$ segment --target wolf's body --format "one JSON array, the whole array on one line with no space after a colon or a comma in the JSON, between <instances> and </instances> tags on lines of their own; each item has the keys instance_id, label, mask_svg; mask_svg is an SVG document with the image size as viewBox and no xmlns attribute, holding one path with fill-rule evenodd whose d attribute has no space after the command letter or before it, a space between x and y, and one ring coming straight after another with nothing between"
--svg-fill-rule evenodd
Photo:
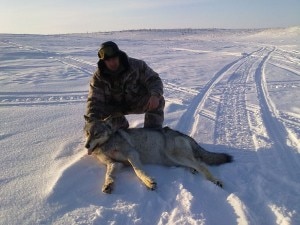
<instances>
[{"instance_id":1,"label":"wolf's body","mask_svg":"<svg viewBox=\"0 0 300 225\"><path fill-rule=\"evenodd\" d=\"M156 129L137 128L113 131L108 121L87 121L85 128L87 139L86 146L89 154L92 154L103 163L107 165L107 169L105 181L102 190L108 194L113 190L114 176L117 169L121 164L130 164L138 177L149 189L156 189L156 182L144 172L142 164L156 164L168 166L182 166L191 168L201 173L209 180L222 187L222 182L215 178L213 176L203 164L214 165L218 165L232 161L231 155L221 153L212 153L205 150L197 144L195 140L188 136L179 132L166 127L162 129L154 130Z\"/></svg>"}]
</instances>

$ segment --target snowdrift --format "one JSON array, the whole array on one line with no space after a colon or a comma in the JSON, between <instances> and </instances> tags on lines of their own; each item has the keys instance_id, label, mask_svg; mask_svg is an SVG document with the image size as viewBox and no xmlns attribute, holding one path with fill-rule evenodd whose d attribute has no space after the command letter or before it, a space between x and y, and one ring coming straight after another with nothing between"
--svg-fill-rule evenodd
<instances>
[{"instance_id":1,"label":"snowdrift","mask_svg":"<svg viewBox=\"0 0 300 225\"><path fill-rule=\"evenodd\" d=\"M151 30L82 34L56 35L22 35L0 34L0 113L0 141L1 147L0 170L0 224L160 224L214 224L300 224L300 140L300 36L299 27L285 29L251 30ZM130 56L143 59L160 75L164 82L166 103L164 124L190 135L209 151L226 152L234 156L235 161L230 164L210 168L215 175L224 181L224 189L217 187L198 174L194 175L186 168L145 165L146 171L158 181L157 191L149 191L138 181L131 168L125 168L117 175L115 193L108 195L100 192L106 168L89 156L84 148L83 126L88 84L97 62L97 50L101 42L113 40ZM143 115L130 115L129 119L131 127L142 127Z\"/></svg>"}]
</instances>

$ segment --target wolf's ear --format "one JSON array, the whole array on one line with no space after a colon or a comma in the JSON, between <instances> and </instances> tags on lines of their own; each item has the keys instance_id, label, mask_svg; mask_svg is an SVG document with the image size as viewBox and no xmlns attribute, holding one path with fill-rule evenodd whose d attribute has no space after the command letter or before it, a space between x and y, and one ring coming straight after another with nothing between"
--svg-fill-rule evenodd
<instances>
[{"instance_id":1,"label":"wolf's ear","mask_svg":"<svg viewBox=\"0 0 300 225\"><path fill-rule=\"evenodd\" d=\"M106 126L108 126L111 130L113 127L112 118L109 119L105 121Z\"/></svg>"},{"instance_id":2,"label":"wolf's ear","mask_svg":"<svg viewBox=\"0 0 300 225\"><path fill-rule=\"evenodd\" d=\"M105 121L105 124L112 128L112 122L113 116L111 115L102 120L104 123Z\"/></svg>"},{"instance_id":3,"label":"wolf's ear","mask_svg":"<svg viewBox=\"0 0 300 225\"><path fill-rule=\"evenodd\" d=\"M103 121L108 122L110 122L112 119L112 115L109 115L109 116L103 119Z\"/></svg>"}]
</instances>

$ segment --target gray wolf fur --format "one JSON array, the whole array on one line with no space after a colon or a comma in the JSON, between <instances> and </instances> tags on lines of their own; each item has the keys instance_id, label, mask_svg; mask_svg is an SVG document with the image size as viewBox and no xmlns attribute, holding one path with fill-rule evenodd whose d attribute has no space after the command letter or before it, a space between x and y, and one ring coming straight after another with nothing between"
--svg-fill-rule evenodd
<instances>
[{"instance_id":1,"label":"gray wolf fur","mask_svg":"<svg viewBox=\"0 0 300 225\"><path fill-rule=\"evenodd\" d=\"M195 171L202 173L206 179L221 187L223 186L222 182L214 177L205 166L204 164L213 165L218 165L232 161L232 157L224 153L213 153L207 151L197 144L195 140L188 136L177 131L171 129L167 127L160 129L135 128L114 130L111 123L111 119L101 120L92 119L85 116L86 121L84 129L86 134L86 142L85 146L88 150L89 155L93 154L99 161L107 166L105 181L101 191L107 193L111 193L114 185L114 178L117 170L123 164L132 166L137 176L149 189L154 190L156 187L156 181L148 175L143 169L143 164L156 164L168 166L180 166L192 168Z\"/></svg>"}]
</instances>

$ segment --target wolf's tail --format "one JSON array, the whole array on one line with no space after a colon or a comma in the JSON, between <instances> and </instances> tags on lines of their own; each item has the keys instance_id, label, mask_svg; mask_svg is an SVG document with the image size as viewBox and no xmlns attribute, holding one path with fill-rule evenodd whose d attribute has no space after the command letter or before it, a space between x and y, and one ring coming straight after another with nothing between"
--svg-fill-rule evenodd
<instances>
[{"instance_id":1,"label":"wolf's tail","mask_svg":"<svg viewBox=\"0 0 300 225\"><path fill-rule=\"evenodd\" d=\"M226 163L229 163L233 161L233 157L231 155L224 153L215 153L207 151L204 149L193 140L193 150L195 158L197 158L209 165L218 165Z\"/></svg>"}]
</instances>

